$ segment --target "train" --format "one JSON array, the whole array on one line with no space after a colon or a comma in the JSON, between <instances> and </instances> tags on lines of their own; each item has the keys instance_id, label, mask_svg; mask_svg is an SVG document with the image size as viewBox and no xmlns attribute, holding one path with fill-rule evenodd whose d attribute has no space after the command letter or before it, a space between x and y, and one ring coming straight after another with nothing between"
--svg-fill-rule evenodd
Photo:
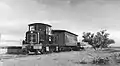
<instances>
[{"instance_id":1,"label":"train","mask_svg":"<svg viewBox=\"0 0 120 66\"><path fill-rule=\"evenodd\" d=\"M22 45L22 49L25 54L37 54L35 55L41 54L54 52L69 51L73 51L71 50L76 51L77 51L81 49L80 43L79 43L77 39L78 35L75 34L66 30L53 30L51 25L42 23L31 23L33 24L29 24L28 27L28 31L26 31L25 36L25 40L23 40Z\"/></svg>"}]
</instances>

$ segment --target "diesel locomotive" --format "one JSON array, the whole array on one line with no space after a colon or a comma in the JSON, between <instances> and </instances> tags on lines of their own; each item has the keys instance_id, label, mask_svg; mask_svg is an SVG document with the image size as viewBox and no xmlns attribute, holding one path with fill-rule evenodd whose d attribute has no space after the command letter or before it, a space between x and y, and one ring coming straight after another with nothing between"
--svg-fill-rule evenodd
<instances>
[{"instance_id":1,"label":"diesel locomotive","mask_svg":"<svg viewBox=\"0 0 120 66\"><path fill-rule=\"evenodd\" d=\"M41 23L33 23L28 25L29 27L28 31L27 31L25 36L25 40L23 40L23 43L22 48L24 53L28 54L32 53L36 54L40 54L53 52L68 51L75 50L79 50L80 48L80 46L77 42L77 36L79 36L75 34L65 30L52 30L52 26L47 24Z\"/></svg>"}]
</instances>

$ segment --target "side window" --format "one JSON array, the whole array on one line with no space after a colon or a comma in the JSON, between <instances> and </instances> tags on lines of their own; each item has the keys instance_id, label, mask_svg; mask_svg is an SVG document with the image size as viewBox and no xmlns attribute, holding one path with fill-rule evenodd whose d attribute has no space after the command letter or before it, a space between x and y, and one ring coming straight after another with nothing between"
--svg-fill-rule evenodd
<instances>
[{"instance_id":1,"label":"side window","mask_svg":"<svg viewBox=\"0 0 120 66\"><path fill-rule=\"evenodd\" d=\"M51 27L46 27L46 33L47 35L51 35Z\"/></svg>"},{"instance_id":2,"label":"side window","mask_svg":"<svg viewBox=\"0 0 120 66\"><path fill-rule=\"evenodd\" d=\"M59 39L59 35L56 34L55 36L55 40L54 38L55 43L58 43Z\"/></svg>"},{"instance_id":3,"label":"side window","mask_svg":"<svg viewBox=\"0 0 120 66\"><path fill-rule=\"evenodd\" d=\"M48 38L50 44L52 44L52 36L49 36L49 40Z\"/></svg>"},{"instance_id":4,"label":"side window","mask_svg":"<svg viewBox=\"0 0 120 66\"><path fill-rule=\"evenodd\" d=\"M52 41L52 37L50 35L49 37L49 41Z\"/></svg>"},{"instance_id":5,"label":"side window","mask_svg":"<svg viewBox=\"0 0 120 66\"><path fill-rule=\"evenodd\" d=\"M34 26L30 26L30 31L34 31L35 29L35 27Z\"/></svg>"}]
</instances>

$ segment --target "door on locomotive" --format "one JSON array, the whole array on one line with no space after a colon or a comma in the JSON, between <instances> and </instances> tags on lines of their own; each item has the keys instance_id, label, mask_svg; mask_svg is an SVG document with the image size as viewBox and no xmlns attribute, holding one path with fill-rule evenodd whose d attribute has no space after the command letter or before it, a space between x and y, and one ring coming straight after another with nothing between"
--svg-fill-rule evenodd
<instances>
[{"instance_id":1,"label":"door on locomotive","mask_svg":"<svg viewBox=\"0 0 120 66\"><path fill-rule=\"evenodd\" d=\"M26 50L27 48L27 51L35 52L36 54L46 52L44 51L49 51L49 46L48 46L51 42L52 44L51 33L51 26L47 24L39 23L35 23L27 25L29 26L29 31L26 32L26 38L23 44L23 46Z\"/></svg>"}]
</instances>

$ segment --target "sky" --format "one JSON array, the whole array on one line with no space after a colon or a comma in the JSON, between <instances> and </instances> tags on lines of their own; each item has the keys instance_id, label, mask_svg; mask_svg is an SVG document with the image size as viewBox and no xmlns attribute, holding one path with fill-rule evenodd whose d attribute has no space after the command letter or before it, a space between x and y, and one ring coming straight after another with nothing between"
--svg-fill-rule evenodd
<instances>
[{"instance_id":1,"label":"sky","mask_svg":"<svg viewBox=\"0 0 120 66\"><path fill-rule=\"evenodd\" d=\"M0 32L3 36L4 35L3 38L4 39L9 39L20 40L24 39L25 33L28 29L28 24L36 22L47 23L52 25L52 29L64 29L72 32L78 34L80 38L79 40L83 40L81 38L83 32L96 32L101 30L104 29L108 30L108 31L110 34L110 38L114 39L116 42L117 43L113 45L120 46L120 40L119 42L120 36L119 38L120 30L120 0L0 0ZM9 36L13 36L14 37L9 37ZM4 37L4 36L8 36L6 37Z\"/></svg>"}]
</instances>

